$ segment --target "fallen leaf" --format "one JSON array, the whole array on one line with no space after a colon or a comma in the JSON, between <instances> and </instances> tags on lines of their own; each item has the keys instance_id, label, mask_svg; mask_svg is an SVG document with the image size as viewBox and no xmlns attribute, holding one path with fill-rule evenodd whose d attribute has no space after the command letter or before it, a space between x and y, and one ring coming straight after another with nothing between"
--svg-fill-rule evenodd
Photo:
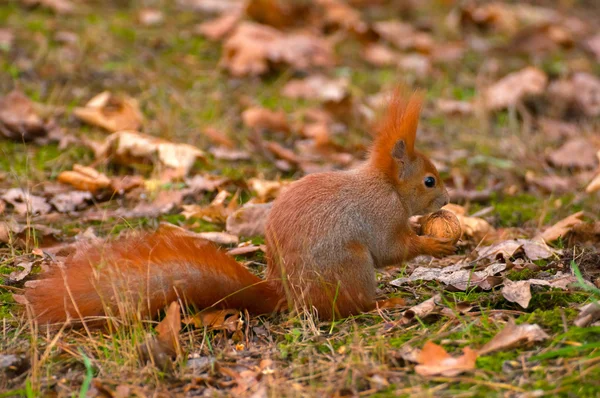
<instances>
[{"instance_id":1,"label":"fallen leaf","mask_svg":"<svg viewBox=\"0 0 600 398\"><path fill-rule=\"evenodd\" d=\"M536 324L526 324L515 325L514 321L511 317L504 329L497 334L487 343L483 347L476 352L480 355L485 355L500 350L505 350L529 344L535 342L544 341L550 337Z\"/></svg>"},{"instance_id":2,"label":"fallen leaf","mask_svg":"<svg viewBox=\"0 0 600 398\"><path fill-rule=\"evenodd\" d=\"M592 169L598 165L598 159L596 155L598 151L590 141L584 138L574 138L569 140L559 148L551 152L548 156L548 160L553 166L558 167L584 169Z\"/></svg>"},{"instance_id":3,"label":"fallen leaf","mask_svg":"<svg viewBox=\"0 0 600 398\"><path fill-rule=\"evenodd\" d=\"M543 93L546 87L548 79L546 74L541 70L537 68L529 66L519 71L511 73L485 90L483 94L483 98L484 106L489 110L498 110L516 105L520 101L528 96L539 95Z\"/></svg>"},{"instance_id":4,"label":"fallen leaf","mask_svg":"<svg viewBox=\"0 0 600 398\"><path fill-rule=\"evenodd\" d=\"M217 14L233 12L238 12L243 9L245 2L244 0L177 0L177 4L181 7L204 13Z\"/></svg>"},{"instance_id":5,"label":"fallen leaf","mask_svg":"<svg viewBox=\"0 0 600 398\"><path fill-rule=\"evenodd\" d=\"M141 24L147 26L154 26L162 24L164 21L164 16L163 12L157 9L149 8L141 9L138 14L138 18Z\"/></svg>"},{"instance_id":6,"label":"fallen leaf","mask_svg":"<svg viewBox=\"0 0 600 398\"><path fill-rule=\"evenodd\" d=\"M6 191L1 197L6 202L12 205L16 213L20 215L25 215L29 214L34 215L40 215L49 213L51 211L51 207L43 197L33 195L28 191L18 188L13 188Z\"/></svg>"},{"instance_id":7,"label":"fallen leaf","mask_svg":"<svg viewBox=\"0 0 600 398\"><path fill-rule=\"evenodd\" d=\"M259 178L252 178L247 181L247 184L251 191L253 191L261 202L266 202L276 198L290 182L288 181L272 181L266 180Z\"/></svg>"},{"instance_id":8,"label":"fallen leaf","mask_svg":"<svg viewBox=\"0 0 600 398\"><path fill-rule=\"evenodd\" d=\"M230 200L229 205L225 206L225 201L229 194L227 191L220 191L209 205L205 206L195 205L184 205L183 207L184 211L181 213L187 218L200 218L213 223L225 223L227 217L235 211L238 205L237 201L238 193Z\"/></svg>"},{"instance_id":9,"label":"fallen leaf","mask_svg":"<svg viewBox=\"0 0 600 398\"><path fill-rule=\"evenodd\" d=\"M412 25L396 20L390 20L388 21L380 21L373 24L373 28L382 38L395 46L399 49L404 51L411 50L415 50L422 53L429 54L435 45L433 39L429 33L418 31Z\"/></svg>"},{"instance_id":10,"label":"fallen leaf","mask_svg":"<svg viewBox=\"0 0 600 398\"><path fill-rule=\"evenodd\" d=\"M293 24L294 20L294 2L290 2L279 0L248 0L245 11L246 15L255 21L278 28L286 28Z\"/></svg>"},{"instance_id":11,"label":"fallen leaf","mask_svg":"<svg viewBox=\"0 0 600 398\"><path fill-rule=\"evenodd\" d=\"M572 178L563 177L556 175L536 176L534 172L528 171L525 175L526 182L541 189L546 192L551 193L566 193L571 192L575 189L573 186L575 182Z\"/></svg>"},{"instance_id":12,"label":"fallen leaf","mask_svg":"<svg viewBox=\"0 0 600 398\"><path fill-rule=\"evenodd\" d=\"M248 152L243 150L238 150L220 146L218 147L212 147L209 151L216 159L223 160L235 161L244 160L250 160L252 155Z\"/></svg>"},{"instance_id":13,"label":"fallen leaf","mask_svg":"<svg viewBox=\"0 0 600 398\"><path fill-rule=\"evenodd\" d=\"M249 237L258 236L264 236L266 220L272 207L272 203L266 203L262 204L252 204L246 205L236 211L227 217L226 226L227 232L239 236Z\"/></svg>"},{"instance_id":14,"label":"fallen leaf","mask_svg":"<svg viewBox=\"0 0 600 398\"><path fill-rule=\"evenodd\" d=\"M267 72L272 64L286 64L298 70L304 70L314 67L327 67L333 65L333 51L330 43L309 33L294 33L286 35L274 28L250 22L241 22L224 44L220 65L225 68L234 76L261 75Z\"/></svg>"},{"instance_id":15,"label":"fallen leaf","mask_svg":"<svg viewBox=\"0 0 600 398\"><path fill-rule=\"evenodd\" d=\"M438 306L436 301L440 299L440 295L435 296L422 302L410 308L404 312L402 318L397 322L400 326L409 324L416 318L423 320L428 316L434 313Z\"/></svg>"},{"instance_id":16,"label":"fallen leaf","mask_svg":"<svg viewBox=\"0 0 600 398\"><path fill-rule=\"evenodd\" d=\"M428 340L418 356L419 365L415 366L415 371L422 376L427 376L440 375L450 377L456 376L462 373L475 369L475 363L478 356L477 352L468 347L463 348L463 355L456 358L450 356L444 348Z\"/></svg>"},{"instance_id":17,"label":"fallen leaf","mask_svg":"<svg viewBox=\"0 0 600 398\"><path fill-rule=\"evenodd\" d=\"M600 174L597 174L587 186L586 188L586 192L588 193L592 193L597 191L600 190Z\"/></svg>"},{"instance_id":18,"label":"fallen leaf","mask_svg":"<svg viewBox=\"0 0 600 398\"><path fill-rule=\"evenodd\" d=\"M110 159L116 163L127 165L138 163L143 163L158 164L176 172L174 177L183 177L191 170L196 160L205 158L204 152L197 148L191 145L173 143L166 140L133 131L129 131L125 130L114 133L108 136L100 152L99 156Z\"/></svg>"},{"instance_id":19,"label":"fallen leaf","mask_svg":"<svg viewBox=\"0 0 600 398\"><path fill-rule=\"evenodd\" d=\"M207 21L197 25L194 30L198 34L202 35L213 41L217 41L222 39L232 32L242 18L242 12L228 12L215 19Z\"/></svg>"},{"instance_id":20,"label":"fallen leaf","mask_svg":"<svg viewBox=\"0 0 600 398\"><path fill-rule=\"evenodd\" d=\"M382 67L383 66L397 65L400 55L396 52L385 45L376 43L374 44L370 44L365 47L362 52L362 57L368 62L376 66Z\"/></svg>"},{"instance_id":21,"label":"fallen leaf","mask_svg":"<svg viewBox=\"0 0 600 398\"><path fill-rule=\"evenodd\" d=\"M250 245L241 246L231 249L227 251L227 254L231 256L237 256L250 254L255 253L262 250L264 253L266 248L262 245L256 246L258 245L248 244Z\"/></svg>"},{"instance_id":22,"label":"fallen leaf","mask_svg":"<svg viewBox=\"0 0 600 398\"><path fill-rule=\"evenodd\" d=\"M316 0L316 3L321 6L321 10L323 11L323 18L327 27L338 27L359 34L364 34L368 29L368 25L362 20L360 12L349 6L346 2L338 0Z\"/></svg>"},{"instance_id":23,"label":"fallen leaf","mask_svg":"<svg viewBox=\"0 0 600 398\"><path fill-rule=\"evenodd\" d=\"M0 134L10 139L24 141L29 141L47 134L47 130L43 120L38 114L34 108L34 103L20 91L14 90L5 96L0 98Z\"/></svg>"},{"instance_id":24,"label":"fallen leaf","mask_svg":"<svg viewBox=\"0 0 600 398\"><path fill-rule=\"evenodd\" d=\"M181 348L179 335L181 330L181 309L179 303L173 300L169 306L162 321L157 325L155 329L157 333L157 339L161 344L165 348L174 356L181 352Z\"/></svg>"},{"instance_id":25,"label":"fallen leaf","mask_svg":"<svg viewBox=\"0 0 600 398\"><path fill-rule=\"evenodd\" d=\"M225 245L239 244L239 237L225 232L201 232L197 235L202 238L213 242L218 244Z\"/></svg>"},{"instance_id":26,"label":"fallen leaf","mask_svg":"<svg viewBox=\"0 0 600 398\"><path fill-rule=\"evenodd\" d=\"M218 188L222 186L230 180L227 178L223 178L218 176L206 175L194 175L194 176L185 180L187 186L191 189L193 193L205 192L213 192Z\"/></svg>"},{"instance_id":27,"label":"fallen leaf","mask_svg":"<svg viewBox=\"0 0 600 398\"><path fill-rule=\"evenodd\" d=\"M105 175L90 167L75 164L72 171L63 171L58 175L57 180L62 183L70 185L81 191L87 191L92 193L96 193L110 187L111 185L111 180Z\"/></svg>"},{"instance_id":28,"label":"fallen leaf","mask_svg":"<svg viewBox=\"0 0 600 398\"><path fill-rule=\"evenodd\" d=\"M535 238L540 238L548 243L555 241L561 237L565 237L572 229L576 225L583 223L584 212L580 211L567 217L548 228L542 233Z\"/></svg>"},{"instance_id":29,"label":"fallen leaf","mask_svg":"<svg viewBox=\"0 0 600 398\"><path fill-rule=\"evenodd\" d=\"M212 141L217 144L218 144L227 148L233 149L235 147L235 143L223 132L213 127L207 127L201 132L206 136Z\"/></svg>"},{"instance_id":30,"label":"fallen leaf","mask_svg":"<svg viewBox=\"0 0 600 398\"><path fill-rule=\"evenodd\" d=\"M313 75L303 79L295 79L288 82L283 88L281 92L282 95L291 98L299 98L311 100L318 100L326 102L334 102L338 103L342 101L349 95L348 86L348 80L344 78L330 79L322 75Z\"/></svg>"},{"instance_id":31,"label":"fallen leaf","mask_svg":"<svg viewBox=\"0 0 600 398\"><path fill-rule=\"evenodd\" d=\"M409 282L422 280L427 281L438 281L462 291L466 290L473 287L479 287L485 290L489 290L502 282L494 276L506 269L506 263L494 263L479 271L473 271L472 266L468 263L459 263L443 268L421 267L417 267L410 276L396 279L389 283L395 286L401 286Z\"/></svg>"},{"instance_id":32,"label":"fallen leaf","mask_svg":"<svg viewBox=\"0 0 600 398\"><path fill-rule=\"evenodd\" d=\"M58 194L53 197L49 202L61 213L65 213L72 212L83 209L88 206L88 202L91 202L93 198L91 193L86 191L73 191L71 192Z\"/></svg>"},{"instance_id":33,"label":"fallen leaf","mask_svg":"<svg viewBox=\"0 0 600 398\"><path fill-rule=\"evenodd\" d=\"M452 115L459 115L461 116L470 115L474 112L474 108L472 102L454 100L444 99L438 99L436 103L438 110L445 114Z\"/></svg>"},{"instance_id":34,"label":"fallen leaf","mask_svg":"<svg viewBox=\"0 0 600 398\"><path fill-rule=\"evenodd\" d=\"M84 107L77 107L74 111L75 116L85 122L105 129L113 133L122 130L136 130L140 128L143 121L143 117L136 100L128 96L117 96L107 91L105 91L93 97Z\"/></svg>"},{"instance_id":35,"label":"fallen leaf","mask_svg":"<svg viewBox=\"0 0 600 398\"><path fill-rule=\"evenodd\" d=\"M598 33L584 41L584 45L586 49L594 55L598 63L599 61L600 63L600 33Z\"/></svg>"},{"instance_id":36,"label":"fallen leaf","mask_svg":"<svg viewBox=\"0 0 600 398\"><path fill-rule=\"evenodd\" d=\"M12 30L8 28L0 28L0 51L6 51L10 50L14 41L14 34Z\"/></svg>"},{"instance_id":37,"label":"fallen leaf","mask_svg":"<svg viewBox=\"0 0 600 398\"><path fill-rule=\"evenodd\" d=\"M515 255L517 251L522 249L526 256L533 261L548 258L560 253L560 251L551 248L541 239L535 239L531 240L525 239L518 239L514 240L508 240L489 246L484 246L477 249L480 258L487 258L494 259L500 257L503 259L509 259Z\"/></svg>"},{"instance_id":38,"label":"fallen leaf","mask_svg":"<svg viewBox=\"0 0 600 398\"><path fill-rule=\"evenodd\" d=\"M503 280L504 285L502 289L502 294L509 302L515 302L525 309L527 308L532 297L530 287L532 285L538 285L552 287L566 290L569 285L577 282L577 279L573 276L560 276L551 280L547 280L533 279L517 281L514 282L508 279Z\"/></svg>"},{"instance_id":39,"label":"fallen leaf","mask_svg":"<svg viewBox=\"0 0 600 398\"><path fill-rule=\"evenodd\" d=\"M27 247L35 243L37 246L42 247L56 243L57 241L56 237L60 235L61 231L60 230L39 224L23 225L11 220L12 221L0 221L0 242L9 244L11 246L16 246L22 248Z\"/></svg>"},{"instance_id":40,"label":"fallen leaf","mask_svg":"<svg viewBox=\"0 0 600 398\"><path fill-rule=\"evenodd\" d=\"M194 326L198 328L202 327L206 327L217 330L227 330L231 332L235 332L240 329L243 322L240 317L240 311L231 309L224 309L222 310L205 310L198 313L192 317L187 317L183 322L187 324L194 324Z\"/></svg>"},{"instance_id":41,"label":"fallen leaf","mask_svg":"<svg viewBox=\"0 0 600 398\"><path fill-rule=\"evenodd\" d=\"M580 312L574 322L575 326L580 327L586 327L600 320L600 302L596 301L583 305L579 310Z\"/></svg>"},{"instance_id":42,"label":"fallen leaf","mask_svg":"<svg viewBox=\"0 0 600 398\"><path fill-rule=\"evenodd\" d=\"M59 14L72 14L75 10L74 4L68 0L21 0L24 5L31 6L41 6L45 8L49 9Z\"/></svg>"},{"instance_id":43,"label":"fallen leaf","mask_svg":"<svg viewBox=\"0 0 600 398\"><path fill-rule=\"evenodd\" d=\"M289 132L290 129L285 112L281 111L274 111L264 108L254 107L245 110L242 114L242 119L245 126L252 129Z\"/></svg>"},{"instance_id":44,"label":"fallen leaf","mask_svg":"<svg viewBox=\"0 0 600 398\"><path fill-rule=\"evenodd\" d=\"M13 265L17 268L23 268L12 272L8 275L8 279L12 282L18 282L24 279L29 276L36 261L21 261Z\"/></svg>"}]
</instances>

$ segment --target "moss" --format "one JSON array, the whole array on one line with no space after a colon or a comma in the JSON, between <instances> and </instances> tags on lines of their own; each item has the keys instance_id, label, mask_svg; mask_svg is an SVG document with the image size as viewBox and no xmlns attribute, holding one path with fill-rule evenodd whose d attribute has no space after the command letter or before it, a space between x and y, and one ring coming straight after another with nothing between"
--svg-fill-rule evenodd
<instances>
[{"instance_id":1,"label":"moss","mask_svg":"<svg viewBox=\"0 0 600 398\"><path fill-rule=\"evenodd\" d=\"M512 270L507 273L506 277L511 280L514 281L526 280L534 278L537 273L536 271L525 268L526 269L518 270Z\"/></svg>"},{"instance_id":2,"label":"moss","mask_svg":"<svg viewBox=\"0 0 600 398\"><path fill-rule=\"evenodd\" d=\"M574 320L578 313L577 310L570 308L563 308L564 304L557 304L551 296L538 301L543 302L547 300L553 303L548 305L551 309L545 309L539 308L539 303L534 302L534 298L530 304L530 307L534 308L538 308L531 313L526 315L523 315L516 320L516 324L528 323L533 324L537 324L545 330L554 333L558 333L564 331L565 321L567 326ZM560 297L560 301L564 301L564 297Z\"/></svg>"},{"instance_id":3,"label":"moss","mask_svg":"<svg viewBox=\"0 0 600 398\"><path fill-rule=\"evenodd\" d=\"M491 201L494 207L494 212L497 217L498 221L501 226L514 226L521 225L526 222L535 219L539 213L540 205L541 200L532 195L526 194L522 194L514 196L507 196L500 199L495 195L493 195Z\"/></svg>"}]
</instances>

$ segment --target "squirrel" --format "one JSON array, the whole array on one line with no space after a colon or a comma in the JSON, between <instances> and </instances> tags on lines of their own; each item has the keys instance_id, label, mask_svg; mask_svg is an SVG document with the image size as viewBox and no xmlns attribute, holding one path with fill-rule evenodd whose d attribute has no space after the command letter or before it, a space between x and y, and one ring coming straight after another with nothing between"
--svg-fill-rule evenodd
<instances>
[{"instance_id":1,"label":"squirrel","mask_svg":"<svg viewBox=\"0 0 600 398\"><path fill-rule=\"evenodd\" d=\"M368 158L355 169L310 174L291 184L274 202L265 225L267 256L266 279L259 278L211 243L179 232L177 228L160 228L156 231L101 244L81 243L62 265L54 268L34 286L26 289L25 297L37 320L44 323L54 323L108 315L126 316L128 304L133 304L139 316L154 317L172 301L179 300L198 309L215 308L247 309L251 314L267 314L297 306L315 311L318 318L324 320L349 316L377 308L375 269L397 264L423 254L439 257L453 253L455 249L450 240L417 235L410 226L409 217L436 211L449 202L449 196L433 163L414 147L423 94L416 92L407 96L397 89L378 128Z\"/></svg>"}]
</instances>

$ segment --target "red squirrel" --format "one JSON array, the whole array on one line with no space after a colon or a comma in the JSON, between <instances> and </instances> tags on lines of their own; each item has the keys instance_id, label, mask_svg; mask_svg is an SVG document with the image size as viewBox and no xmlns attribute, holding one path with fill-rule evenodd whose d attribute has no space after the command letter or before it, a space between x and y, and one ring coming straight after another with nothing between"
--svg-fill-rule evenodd
<instances>
[{"instance_id":1,"label":"red squirrel","mask_svg":"<svg viewBox=\"0 0 600 398\"><path fill-rule=\"evenodd\" d=\"M188 236L171 228L160 228L156 231L102 244L82 244L66 260L63 267L55 267L34 287L27 289L25 295L38 321L46 323L108 315L125 316L131 304L141 316L154 316L171 302L178 299L199 309L211 307L247 309L251 314L264 314L295 306L315 311L319 319L330 319L372 310L376 307L375 269L400 263L422 254L439 257L453 253L455 247L449 240L417 235L410 226L409 217L434 211L448 203L448 194L432 161L414 148L422 96L417 93L407 96L397 91L391 100L386 114L380 123L368 159L356 169L311 174L293 183L275 201L266 223L267 266L266 279L259 278L209 242Z\"/></svg>"}]
</instances>

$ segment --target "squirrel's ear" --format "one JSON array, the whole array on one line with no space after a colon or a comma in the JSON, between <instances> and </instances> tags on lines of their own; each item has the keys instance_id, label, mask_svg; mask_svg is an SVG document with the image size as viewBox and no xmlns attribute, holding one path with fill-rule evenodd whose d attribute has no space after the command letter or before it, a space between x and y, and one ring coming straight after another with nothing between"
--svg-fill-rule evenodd
<instances>
[{"instance_id":1,"label":"squirrel's ear","mask_svg":"<svg viewBox=\"0 0 600 398\"><path fill-rule=\"evenodd\" d=\"M403 174L405 173L408 159L407 149L404 140L398 140L394 145L391 152L391 156L395 161L397 166L396 171L398 177L402 178Z\"/></svg>"},{"instance_id":2,"label":"squirrel's ear","mask_svg":"<svg viewBox=\"0 0 600 398\"><path fill-rule=\"evenodd\" d=\"M416 92L411 95L405 94L403 88L397 88L394 93L387 110L386 114L379 126L378 133L373 145L370 158L372 164L377 168L385 172L391 176L398 176L398 167L401 163L405 164L414 157L414 147L418 122L423 96L420 92Z\"/></svg>"}]
</instances>

